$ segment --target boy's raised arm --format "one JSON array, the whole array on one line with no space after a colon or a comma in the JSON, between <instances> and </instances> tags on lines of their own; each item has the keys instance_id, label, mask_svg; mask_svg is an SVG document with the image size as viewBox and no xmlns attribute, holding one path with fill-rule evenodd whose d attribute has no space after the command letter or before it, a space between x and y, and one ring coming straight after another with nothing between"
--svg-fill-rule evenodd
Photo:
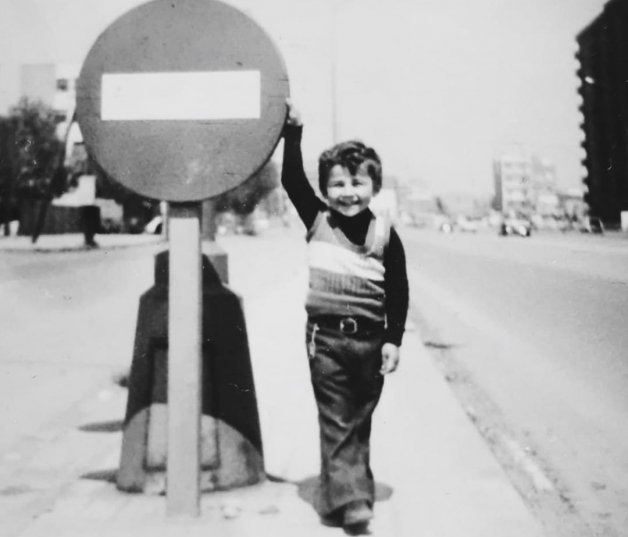
<instances>
[{"instance_id":1,"label":"boy's raised arm","mask_svg":"<svg viewBox=\"0 0 628 537\"><path fill-rule=\"evenodd\" d=\"M301 148L301 140L303 125L298 112L288 100L288 111L284 131L284 152L281 178L282 184L305 226L309 229L313 223L319 211L325 210L325 204L317 197L304 172Z\"/></svg>"}]
</instances>

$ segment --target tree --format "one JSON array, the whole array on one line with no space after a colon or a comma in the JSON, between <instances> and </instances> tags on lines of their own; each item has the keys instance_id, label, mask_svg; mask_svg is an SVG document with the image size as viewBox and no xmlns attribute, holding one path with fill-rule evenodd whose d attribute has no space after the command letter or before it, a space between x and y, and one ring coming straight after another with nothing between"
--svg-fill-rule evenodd
<instances>
[{"instance_id":1,"label":"tree","mask_svg":"<svg viewBox=\"0 0 628 537\"><path fill-rule=\"evenodd\" d=\"M267 197L269 193L279 186L279 173L277 165L273 162L269 161L253 176L237 187L219 196L215 200L215 211L220 212L231 211L237 215L243 217L250 215L262 200Z\"/></svg>"},{"instance_id":2,"label":"tree","mask_svg":"<svg viewBox=\"0 0 628 537\"><path fill-rule=\"evenodd\" d=\"M15 145L16 123L14 119L10 118L0 117L0 198L3 200L0 204L0 220L4 225L4 233L7 237L10 233L10 221L17 219L17 207L14 190L14 180L16 173L16 152Z\"/></svg>"},{"instance_id":3,"label":"tree","mask_svg":"<svg viewBox=\"0 0 628 537\"><path fill-rule=\"evenodd\" d=\"M15 157L17 161L15 167L17 171L16 184L16 191L19 198L36 199L45 199L62 194L67 188L65 171L63 167L63 163L65 148L63 142L56 137L56 130L58 122L54 111L48 106L41 102L22 97L18 103L10 109L9 115L16 125L15 142L17 152Z\"/></svg>"}]
</instances>

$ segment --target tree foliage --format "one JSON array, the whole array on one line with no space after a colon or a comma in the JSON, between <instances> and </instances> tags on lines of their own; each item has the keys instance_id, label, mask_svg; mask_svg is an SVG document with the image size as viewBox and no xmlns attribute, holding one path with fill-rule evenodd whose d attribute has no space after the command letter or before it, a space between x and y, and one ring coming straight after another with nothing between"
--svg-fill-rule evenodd
<instances>
[{"instance_id":1,"label":"tree foliage","mask_svg":"<svg viewBox=\"0 0 628 537\"><path fill-rule=\"evenodd\" d=\"M4 196L5 190L11 181L15 166L15 157L16 153L14 140L16 128L16 123L12 118L0 117L0 182L2 185L0 191Z\"/></svg>"},{"instance_id":2,"label":"tree foliage","mask_svg":"<svg viewBox=\"0 0 628 537\"><path fill-rule=\"evenodd\" d=\"M277 165L273 162L269 161L255 174L246 181L237 187L217 197L215 201L216 211L221 212L230 211L240 216L246 216L252 213L260 202L262 200L279 185L279 173Z\"/></svg>"},{"instance_id":3,"label":"tree foliage","mask_svg":"<svg viewBox=\"0 0 628 537\"><path fill-rule=\"evenodd\" d=\"M13 120L16 130L15 134L16 154L15 153L17 175L16 182L16 190L19 197L39 199L61 194L66 189L65 178L65 170L63 169L64 143L56 137L57 121L53 110L45 104L23 97L18 103L10 109L9 116Z\"/></svg>"}]
</instances>

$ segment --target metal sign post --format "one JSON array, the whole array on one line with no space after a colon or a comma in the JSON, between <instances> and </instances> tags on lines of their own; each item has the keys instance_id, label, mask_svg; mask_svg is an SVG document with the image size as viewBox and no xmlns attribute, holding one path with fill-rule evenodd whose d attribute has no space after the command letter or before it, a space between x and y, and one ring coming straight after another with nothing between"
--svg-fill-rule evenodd
<instances>
[{"instance_id":1,"label":"metal sign post","mask_svg":"<svg viewBox=\"0 0 628 537\"><path fill-rule=\"evenodd\" d=\"M169 221L170 261L169 288L167 514L197 515L199 511L200 380L201 366L201 310L200 203L238 186L261 168L270 157L282 134L289 88L285 64L269 37L256 23L235 8L214 0L157 0L138 6L116 20L99 36L85 59L77 85L77 117L88 151L111 177L142 196L170 202Z\"/></svg>"},{"instance_id":2,"label":"metal sign post","mask_svg":"<svg viewBox=\"0 0 628 537\"><path fill-rule=\"evenodd\" d=\"M169 209L170 254L169 260L168 355L168 443L166 505L167 514L198 516L200 512L200 418L202 393L201 380L201 319L202 313L201 290L201 256L200 233L201 202L184 204L171 202Z\"/></svg>"}]
</instances>

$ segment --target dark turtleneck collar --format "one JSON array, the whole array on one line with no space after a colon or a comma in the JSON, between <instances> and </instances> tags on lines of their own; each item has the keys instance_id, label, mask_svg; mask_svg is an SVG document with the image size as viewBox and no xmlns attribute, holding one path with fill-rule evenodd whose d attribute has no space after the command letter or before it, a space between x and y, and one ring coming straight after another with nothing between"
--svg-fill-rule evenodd
<instances>
[{"instance_id":1,"label":"dark turtleneck collar","mask_svg":"<svg viewBox=\"0 0 628 537\"><path fill-rule=\"evenodd\" d=\"M330 213L334 222L337 224L340 229L351 242L357 245L364 245L369 228L370 223L373 217L373 213L368 208L356 215L348 217L330 208Z\"/></svg>"}]
</instances>

